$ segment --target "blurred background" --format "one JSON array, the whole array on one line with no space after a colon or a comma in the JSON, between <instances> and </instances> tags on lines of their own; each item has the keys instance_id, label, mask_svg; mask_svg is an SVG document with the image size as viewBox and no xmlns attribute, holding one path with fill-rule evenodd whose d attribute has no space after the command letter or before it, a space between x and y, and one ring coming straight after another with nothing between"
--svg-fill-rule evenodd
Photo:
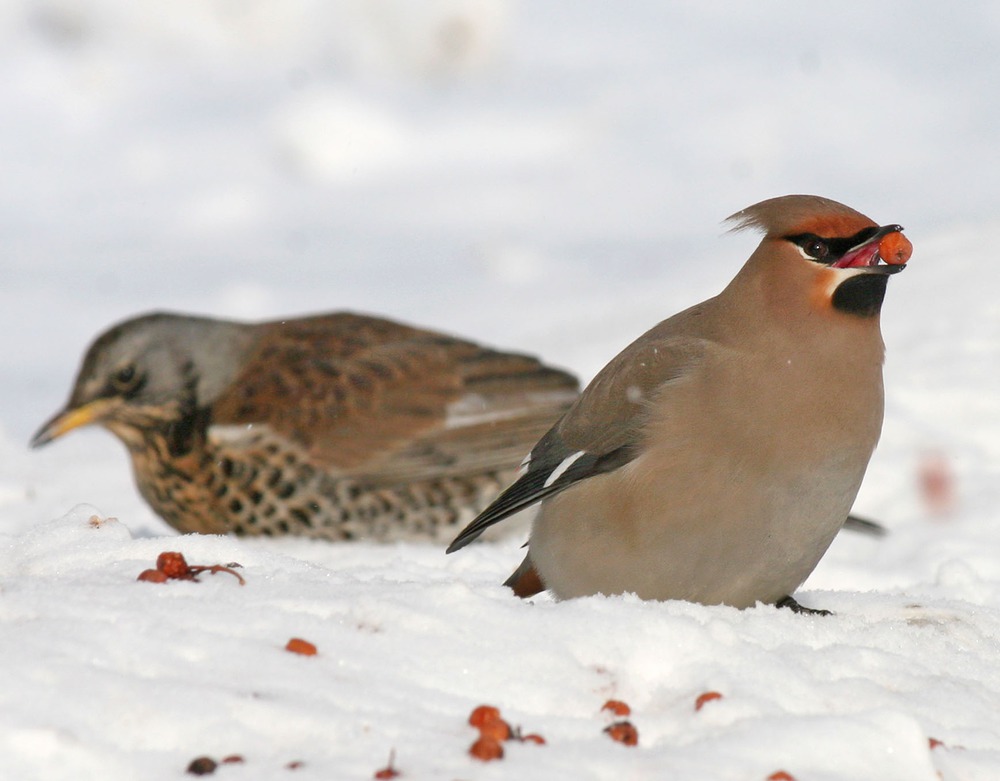
<instances>
[{"instance_id":1,"label":"blurred background","mask_svg":"<svg viewBox=\"0 0 1000 781\"><path fill-rule=\"evenodd\" d=\"M947 464L985 486L1000 462L994 419L999 312L991 289L1000 278L992 246L1000 215L1000 6L986 1L951 5L928 1L808 3L791 0L611 4L584 0L242 0L0 0L0 447L8 469L39 483L58 453L120 458L121 481L106 489L109 497L130 483L123 449L103 432L82 432L35 455L24 451L32 431L64 402L84 347L110 323L153 308L259 320L342 308L380 314L542 356L589 379L613 354L656 321L721 289L752 249L757 239L723 234L722 219L757 200L793 192L817 193L846 202L880 222L902 222L916 249L909 273L893 280L883 319L889 351L887 430L903 454L947 450ZM909 480L916 468L882 461L882 483Z\"/></svg>"}]
</instances>

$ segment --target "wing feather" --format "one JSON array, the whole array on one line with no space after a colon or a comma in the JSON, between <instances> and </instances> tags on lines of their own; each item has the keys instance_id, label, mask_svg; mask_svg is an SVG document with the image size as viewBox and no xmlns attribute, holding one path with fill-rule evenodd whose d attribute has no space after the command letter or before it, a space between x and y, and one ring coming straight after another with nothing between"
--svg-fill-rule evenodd
<instances>
[{"instance_id":1,"label":"wing feather","mask_svg":"<svg viewBox=\"0 0 1000 781\"><path fill-rule=\"evenodd\" d=\"M662 323L624 350L596 376L577 401L533 449L519 478L460 533L448 548L448 553L460 549L480 535L485 529L530 506L591 477L618 469L632 460L640 451L650 408L654 400L662 400L672 384L681 381L697 366L707 346L703 340L674 335L683 322L673 318ZM691 309L677 318L691 316Z\"/></svg>"},{"instance_id":2,"label":"wing feather","mask_svg":"<svg viewBox=\"0 0 1000 781\"><path fill-rule=\"evenodd\" d=\"M533 357L492 350L464 340L371 317L342 313L262 326L261 336L240 376L212 408L212 422L218 426L258 425L306 450L314 462L371 484L390 484L430 477L479 473L514 468L529 447L576 398L578 385L571 374L545 366Z\"/></svg>"}]
</instances>

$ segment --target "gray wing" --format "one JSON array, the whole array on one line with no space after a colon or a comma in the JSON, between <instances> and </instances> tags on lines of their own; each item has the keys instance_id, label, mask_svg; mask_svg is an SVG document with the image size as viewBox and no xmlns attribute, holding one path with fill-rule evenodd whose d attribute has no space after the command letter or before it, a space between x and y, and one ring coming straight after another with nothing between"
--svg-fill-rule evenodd
<instances>
[{"instance_id":1,"label":"gray wing","mask_svg":"<svg viewBox=\"0 0 1000 781\"><path fill-rule=\"evenodd\" d=\"M680 324L676 317L662 323L629 346L600 372L555 426L537 443L523 463L518 479L461 532L447 549L449 553L464 547L490 526L581 481L619 468L634 459L639 452L649 408L671 384L682 379L697 365L707 346L703 339L675 335Z\"/></svg>"}]
</instances>

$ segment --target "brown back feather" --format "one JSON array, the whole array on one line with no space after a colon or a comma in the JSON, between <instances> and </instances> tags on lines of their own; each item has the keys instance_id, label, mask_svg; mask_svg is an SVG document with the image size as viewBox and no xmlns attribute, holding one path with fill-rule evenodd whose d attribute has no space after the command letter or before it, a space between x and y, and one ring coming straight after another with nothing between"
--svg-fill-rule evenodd
<instances>
[{"instance_id":1,"label":"brown back feather","mask_svg":"<svg viewBox=\"0 0 1000 781\"><path fill-rule=\"evenodd\" d=\"M467 341L371 317L342 313L260 326L260 338L243 371L212 407L212 423L224 425L259 424L305 448L318 463L375 483L414 479L426 475L460 474L514 466L575 396L576 379L526 356L496 352ZM450 414L458 405L466 416Z\"/></svg>"}]
</instances>

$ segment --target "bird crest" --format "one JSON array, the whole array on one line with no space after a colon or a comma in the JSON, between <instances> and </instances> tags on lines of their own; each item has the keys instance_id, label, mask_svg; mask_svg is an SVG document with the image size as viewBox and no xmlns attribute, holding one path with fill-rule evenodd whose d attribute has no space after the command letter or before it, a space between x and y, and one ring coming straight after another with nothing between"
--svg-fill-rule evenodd
<instances>
[{"instance_id":1,"label":"bird crest","mask_svg":"<svg viewBox=\"0 0 1000 781\"><path fill-rule=\"evenodd\" d=\"M877 225L870 218L845 205L823 197L810 195L787 195L762 201L733 214L725 220L731 232L750 230L760 231L767 238L780 238L798 234L813 234L824 237L851 236L863 229Z\"/></svg>"}]
</instances>

